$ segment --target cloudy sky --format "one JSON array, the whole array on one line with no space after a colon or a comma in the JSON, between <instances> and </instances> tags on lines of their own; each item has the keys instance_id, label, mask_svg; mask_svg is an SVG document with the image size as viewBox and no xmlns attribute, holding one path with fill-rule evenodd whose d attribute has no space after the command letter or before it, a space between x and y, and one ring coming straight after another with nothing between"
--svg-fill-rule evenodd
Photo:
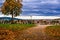
<instances>
[{"instance_id":1,"label":"cloudy sky","mask_svg":"<svg viewBox=\"0 0 60 40\"><path fill-rule=\"evenodd\" d=\"M20 15L29 16L60 16L60 0L23 0L22 5L23 3L22 14ZM0 7L4 1L5 0L0 0Z\"/></svg>"}]
</instances>

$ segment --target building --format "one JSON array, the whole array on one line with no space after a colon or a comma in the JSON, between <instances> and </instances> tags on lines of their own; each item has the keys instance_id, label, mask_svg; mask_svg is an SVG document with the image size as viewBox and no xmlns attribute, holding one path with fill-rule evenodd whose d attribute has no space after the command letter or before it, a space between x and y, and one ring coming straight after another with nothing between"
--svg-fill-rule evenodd
<instances>
[{"instance_id":1,"label":"building","mask_svg":"<svg viewBox=\"0 0 60 40\"><path fill-rule=\"evenodd\" d=\"M44 25L51 24L55 24L59 25L60 23L60 18L59 20L60 17L58 17L52 16L54 17L50 16L49 17L47 16L18 16L14 18L14 23L25 24L39 24ZM7 23L11 23L11 17L0 17L0 23L4 23L3 24Z\"/></svg>"},{"instance_id":2,"label":"building","mask_svg":"<svg viewBox=\"0 0 60 40\"><path fill-rule=\"evenodd\" d=\"M14 18L15 18L21 19L17 21L17 23L21 23L21 24L28 24L28 23L39 24L43 25L43 24L46 24L47 25L47 24L57 24L58 25L60 24L60 21L59 21L60 20L59 18L60 18L60 17L55 17L55 16L19 16ZM59 19L59 20L58 19Z\"/></svg>"}]
</instances>

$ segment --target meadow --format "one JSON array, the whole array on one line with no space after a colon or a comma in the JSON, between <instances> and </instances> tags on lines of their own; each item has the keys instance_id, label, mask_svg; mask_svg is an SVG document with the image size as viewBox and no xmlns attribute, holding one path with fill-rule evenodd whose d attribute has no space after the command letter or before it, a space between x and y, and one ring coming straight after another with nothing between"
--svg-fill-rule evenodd
<instances>
[{"instance_id":1,"label":"meadow","mask_svg":"<svg viewBox=\"0 0 60 40\"><path fill-rule=\"evenodd\" d=\"M36 25L34 24L0 24L0 28L11 30L13 31L18 30L23 30L28 28L33 27Z\"/></svg>"}]
</instances>

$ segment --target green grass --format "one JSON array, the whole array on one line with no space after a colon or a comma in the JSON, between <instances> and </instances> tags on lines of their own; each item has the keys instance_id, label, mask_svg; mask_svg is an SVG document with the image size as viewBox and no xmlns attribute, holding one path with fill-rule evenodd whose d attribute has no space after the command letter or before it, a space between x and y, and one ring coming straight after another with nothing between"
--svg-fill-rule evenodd
<instances>
[{"instance_id":1,"label":"green grass","mask_svg":"<svg viewBox=\"0 0 60 40\"><path fill-rule=\"evenodd\" d=\"M8 29L13 31L18 30L23 30L28 28L33 27L36 25L34 24L0 24L0 28L3 28Z\"/></svg>"},{"instance_id":2,"label":"green grass","mask_svg":"<svg viewBox=\"0 0 60 40\"><path fill-rule=\"evenodd\" d=\"M56 25L52 26L48 26L46 29L46 33L51 36L53 36L60 37L60 25Z\"/></svg>"},{"instance_id":3,"label":"green grass","mask_svg":"<svg viewBox=\"0 0 60 40\"><path fill-rule=\"evenodd\" d=\"M56 25L52 26L48 26L47 29L50 29L48 28L53 29L60 29L60 25Z\"/></svg>"}]
</instances>

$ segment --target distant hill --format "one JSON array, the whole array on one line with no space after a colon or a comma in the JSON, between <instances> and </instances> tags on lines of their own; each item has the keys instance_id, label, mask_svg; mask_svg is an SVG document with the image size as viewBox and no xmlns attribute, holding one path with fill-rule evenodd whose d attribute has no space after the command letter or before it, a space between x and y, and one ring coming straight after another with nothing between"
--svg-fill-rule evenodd
<instances>
[{"instance_id":1,"label":"distant hill","mask_svg":"<svg viewBox=\"0 0 60 40\"><path fill-rule=\"evenodd\" d=\"M13 19L10 17L0 17L0 20L4 19L5 20L9 20ZM13 18L15 20L20 20L17 18Z\"/></svg>"}]
</instances>

